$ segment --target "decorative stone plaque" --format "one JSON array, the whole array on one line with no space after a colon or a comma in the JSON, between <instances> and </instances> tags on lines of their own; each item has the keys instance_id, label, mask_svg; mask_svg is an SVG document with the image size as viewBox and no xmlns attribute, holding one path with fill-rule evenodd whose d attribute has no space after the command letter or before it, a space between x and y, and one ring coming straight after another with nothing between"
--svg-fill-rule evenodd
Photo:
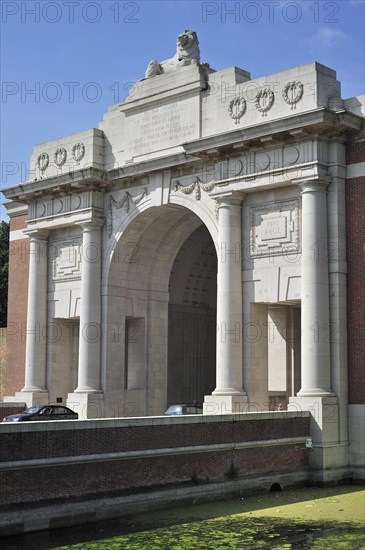
<instances>
[{"instance_id":1,"label":"decorative stone plaque","mask_svg":"<svg viewBox=\"0 0 365 550\"><path fill-rule=\"evenodd\" d=\"M196 98L190 99L185 99L181 98L179 102L170 102L156 106L154 105L148 109L126 113L126 134L128 137L128 141L126 145L126 157L130 159L136 156L160 150L168 149L199 137L199 103Z\"/></svg>"},{"instance_id":2,"label":"decorative stone plaque","mask_svg":"<svg viewBox=\"0 0 365 550\"><path fill-rule=\"evenodd\" d=\"M284 255L301 251L300 250L299 221L299 199L289 201L277 202L251 208L250 225L250 256L253 258L275 255Z\"/></svg>"},{"instance_id":3,"label":"decorative stone plaque","mask_svg":"<svg viewBox=\"0 0 365 550\"><path fill-rule=\"evenodd\" d=\"M50 242L53 281L63 281L81 279L81 238L70 238L63 240Z\"/></svg>"},{"instance_id":4,"label":"decorative stone plaque","mask_svg":"<svg viewBox=\"0 0 365 550\"><path fill-rule=\"evenodd\" d=\"M287 217L277 217L275 218L267 219L263 219L261 226L261 240L264 241L283 239L287 237Z\"/></svg>"}]
</instances>

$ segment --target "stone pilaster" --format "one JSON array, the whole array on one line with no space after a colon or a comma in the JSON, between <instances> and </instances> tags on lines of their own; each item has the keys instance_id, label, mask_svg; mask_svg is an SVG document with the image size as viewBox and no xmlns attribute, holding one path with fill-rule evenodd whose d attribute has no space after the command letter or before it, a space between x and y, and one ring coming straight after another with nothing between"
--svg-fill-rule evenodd
<instances>
[{"instance_id":1,"label":"stone pilaster","mask_svg":"<svg viewBox=\"0 0 365 550\"><path fill-rule=\"evenodd\" d=\"M331 481L342 475L336 472L343 466L338 439L338 401L332 390L331 377L330 324L329 291L328 247L327 229L328 225L327 208L327 182L318 181L299 182L302 192L302 252L301 275L301 315L302 319L301 364L301 388L296 397L290 398L288 409L310 410L311 414L311 434L313 438L313 451L310 456L310 466L316 471L315 475L319 481Z\"/></svg>"}]
</instances>

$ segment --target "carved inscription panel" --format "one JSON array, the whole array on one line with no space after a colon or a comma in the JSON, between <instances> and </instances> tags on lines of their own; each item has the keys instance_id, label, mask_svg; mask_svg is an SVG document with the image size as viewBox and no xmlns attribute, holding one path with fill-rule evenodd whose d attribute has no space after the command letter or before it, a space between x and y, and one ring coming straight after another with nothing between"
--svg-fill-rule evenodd
<instances>
[{"instance_id":1,"label":"carved inscription panel","mask_svg":"<svg viewBox=\"0 0 365 550\"><path fill-rule=\"evenodd\" d=\"M250 256L254 258L273 255L282 255L290 253L300 252L299 219L299 199L277 202L251 208L250 225Z\"/></svg>"},{"instance_id":2,"label":"carved inscription panel","mask_svg":"<svg viewBox=\"0 0 365 550\"><path fill-rule=\"evenodd\" d=\"M263 219L261 226L261 241L267 241L281 239L287 239L287 217L277 217L270 219Z\"/></svg>"},{"instance_id":3,"label":"carved inscription panel","mask_svg":"<svg viewBox=\"0 0 365 550\"><path fill-rule=\"evenodd\" d=\"M127 130L126 134L129 138L126 149L127 158L132 158L136 156L151 152L173 147L185 142L199 137L199 114L198 105L195 101L186 99L178 102L180 103L171 103L146 110L142 112L126 113L126 122Z\"/></svg>"}]
</instances>

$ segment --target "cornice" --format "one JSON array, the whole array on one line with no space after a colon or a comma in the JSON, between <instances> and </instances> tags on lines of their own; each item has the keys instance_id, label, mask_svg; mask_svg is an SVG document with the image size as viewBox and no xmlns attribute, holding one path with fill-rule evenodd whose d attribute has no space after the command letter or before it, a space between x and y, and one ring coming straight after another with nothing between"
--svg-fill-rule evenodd
<instances>
[{"instance_id":1,"label":"cornice","mask_svg":"<svg viewBox=\"0 0 365 550\"><path fill-rule=\"evenodd\" d=\"M358 134L364 128L364 119L347 111L334 112L326 108L321 108L304 113L287 116L283 118L270 121L208 137L182 144L186 152L191 155L195 155L201 158L208 158L214 155L236 149L249 149L255 146L290 138L300 139L304 137L308 138L313 134L318 134L319 140L321 135L333 132L337 135L346 134Z\"/></svg>"},{"instance_id":2,"label":"cornice","mask_svg":"<svg viewBox=\"0 0 365 550\"><path fill-rule=\"evenodd\" d=\"M15 200L21 202L28 202L36 196L40 196L44 194L48 194L55 191L68 192L72 189L75 190L90 190L101 189L105 186L104 182L105 178L105 171L92 167L87 169L83 169L52 177L38 180L33 180L4 189L2 192L7 199Z\"/></svg>"},{"instance_id":3,"label":"cornice","mask_svg":"<svg viewBox=\"0 0 365 550\"><path fill-rule=\"evenodd\" d=\"M137 163L133 163L107 171L92 167L71 172L57 176L22 183L3 190L4 196L8 199L26 204L38 196L58 193L63 194L75 191L101 191L112 188L113 185L123 183L131 186L140 185L142 179L146 180L151 173L166 170L180 166L192 166L208 158L224 159L228 156L239 156L244 151L262 147L268 144L304 141L311 139L328 139L329 135L336 139L353 139L364 131L364 119L347 111L335 112L325 108L321 108L309 112L288 116L281 119L262 123L251 126L188 142L182 144L185 152L152 159Z\"/></svg>"},{"instance_id":4,"label":"cornice","mask_svg":"<svg viewBox=\"0 0 365 550\"><path fill-rule=\"evenodd\" d=\"M10 218L26 215L27 215L28 211L28 206L22 203L19 203L15 201L10 201L12 202L7 202L3 203L4 208L5 207L7 214Z\"/></svg>"}]
</instances>

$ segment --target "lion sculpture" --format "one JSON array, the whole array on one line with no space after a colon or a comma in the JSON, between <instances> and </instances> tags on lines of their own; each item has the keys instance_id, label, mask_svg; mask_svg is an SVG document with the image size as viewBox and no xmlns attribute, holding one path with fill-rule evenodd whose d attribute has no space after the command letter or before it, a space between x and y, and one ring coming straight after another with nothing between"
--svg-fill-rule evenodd
<instances>
[{"instance_id":1,"label":"lion sculpture","mask_svg":"<svg viewBox=\"0 0 365 550\"><path fill-rule=\"evenodd\" d=\"M195 31L186 30L177 37L177 47L175 56L160 63L153 59L149 64L146 71L145 78L149 78L158 75L170 72L176 69L176 68L192 64L199 64L200 60L200 55L199 42Z\"/></svg>"}]
</instances>

